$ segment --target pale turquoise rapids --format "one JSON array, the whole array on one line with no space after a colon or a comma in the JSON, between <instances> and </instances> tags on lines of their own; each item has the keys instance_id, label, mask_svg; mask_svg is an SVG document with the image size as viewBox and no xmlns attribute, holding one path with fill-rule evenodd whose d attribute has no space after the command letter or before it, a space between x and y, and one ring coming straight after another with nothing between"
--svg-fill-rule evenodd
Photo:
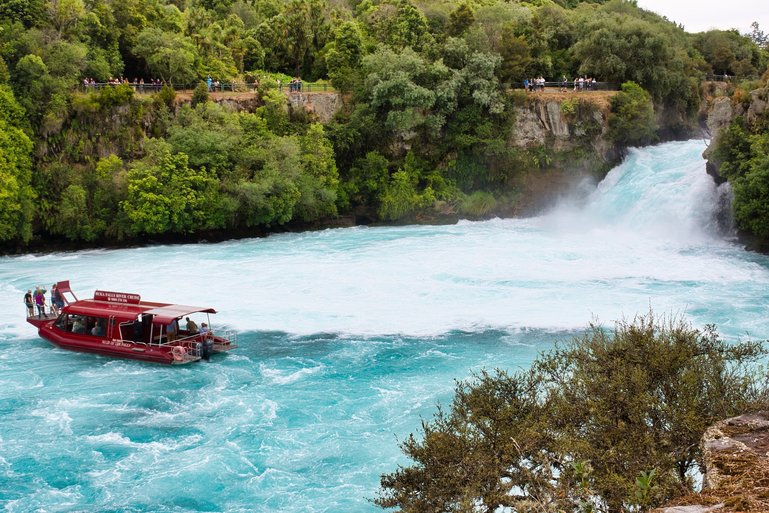
<instances>
[{"instance_id":1,"label":"pale turquoise rapids","mask_svg":"<svg viewBox=\"0 0 769 513\"><path fill-rule=\"evenodd\" d=\"M705 172L702 142L689 140L636 150L598 186L586 182L539 218L467 222L446 226L362 227L217 243L0 257L0 503L0 509L10 512L373 512L380 475L407 463L397 446L442 404L450 402L455 381L483 368L525 369L538 354L595 321L605 324L650 312L686 318L698 327L713 323L727 340L769 338L769 258L747 251L716 229L715 208L722 194ZM208 363L169 367L63 351L42 340L24 320L23 294L28 288L68 278L79 297L89 297L95 289L140 293L144 299L216 307L216 325L237 329L239 348Z\"/></svg>"}]
</instances>

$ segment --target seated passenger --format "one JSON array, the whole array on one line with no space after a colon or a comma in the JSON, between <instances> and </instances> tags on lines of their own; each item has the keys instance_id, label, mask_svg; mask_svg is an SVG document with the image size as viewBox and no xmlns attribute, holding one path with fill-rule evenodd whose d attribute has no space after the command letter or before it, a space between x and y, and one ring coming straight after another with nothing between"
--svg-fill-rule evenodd
<instances>
[{"instance_id":1,"label":"seated passenger","mask_svg":"<svg viewBox=\"0 0 769 513\"><path fill-rule=\"evenodd\" d=\"M186 317L186 328L190 335L198 334L199 330L197 324L192 320L188 317Z\"/></svg>"},{"instance_id":2,"label":"seated passenger","mask_svg":"<svg viewBox=\"0 0 769 513\"><path fill-rule=\"evenodd\" d=\"M82 334L86 333L86 326L83 318L81 317L76 317L72 328L72 332L74 333L78 333Z\"/></svg>"},{"instance_id":3,"label":"seated passenger","mask_svg":"<svg viewBox=\"0 0 769 513\"><path fill-rule=\"evenodd\" d=\"M103 320L97 320L95 325L94 326L91 331L91 334L95 336L104 336L105 332Z\"/></svg>"},{"instance_id":4,"label":"seated passenger","mask_svg":"<svg viewBox=\"0 0 769 513\"><path fill-rule=\"evenodd\" d=\"M167 341L170 342L174 341L176 339L178 330L178 323L176 319L174 319L168 324L166 328L167 336Z\"/></svg>"},{"instance_id":5,"label":"seated passenger","mask_svg":"<svg viewBox=\"0 0 769 513\"><path fill-rule=\"evenodd\" d=\"M143 336L143 326L142 322L138 316L134 321L132 326L133 336L133 341L138 342L142 340Z\"/></svg>"}]
</instances>

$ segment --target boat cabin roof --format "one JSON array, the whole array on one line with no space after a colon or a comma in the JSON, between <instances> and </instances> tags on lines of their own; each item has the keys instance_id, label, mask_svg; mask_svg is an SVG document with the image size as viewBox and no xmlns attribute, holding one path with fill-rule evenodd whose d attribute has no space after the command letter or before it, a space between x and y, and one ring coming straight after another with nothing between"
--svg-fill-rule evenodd
<instances>
[{"instance_id":1,"label":"boat cabin roof","mask_svg":"<svg viewBox=\"0 0 769 513\"><path fill-rule=\"evenodd\" d=\"M177 319L196 313L216 313L215 308L142 301L139 295L104 291L95 291L93 299L76 300L67 304L64 308L63 312L96 317L115 317L122 320L132 320L143 314L153 315L153 322L165 324Z\"/></svg>"}]
</instances>

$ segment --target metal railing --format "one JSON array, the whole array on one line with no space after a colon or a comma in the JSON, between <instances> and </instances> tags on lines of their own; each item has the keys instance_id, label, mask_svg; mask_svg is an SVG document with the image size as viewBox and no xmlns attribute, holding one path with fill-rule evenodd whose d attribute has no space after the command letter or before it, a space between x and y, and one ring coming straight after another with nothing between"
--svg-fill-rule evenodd
<instances>
[{"instance_id":1,"label":"metal railing","mask_svg":"<svg viewBox=\"0 0 769 513\"><path fill-rule=\"evenodd\" d=\"M96 82L87 84L83 83L79 86L79 90L86 93L100 90L108 87L129 86L138 94L153 94L159 92L162 87L167 85L177 92L192 92L200 82L179 84L162 83L153 83L121 82L117 83L105 82ZM298 85L287 83L275 83L267 87L276 88L285 93L336 92L335 88L327 83L303 83ZM254 92L260 87L259 83L235 82L213 84L208 88L208 92L214 93L218 92L225 93Z\"/></svg>"},{"instance_id":2,"label":"metal railing","mask_svg":"<svg viewBox=\"0 0 769 513\"><path fill-rule=\"evenodd\" d=\"M569 91L609 91L618 90L616 84L609 82L576 82L571 79L566 81L545 81L544 84L540 83L529 83L527 90L533 92L555 89ZM525 89L524 83L518 83L512 86L515 89Z\"/></svg>"}]
</instances>

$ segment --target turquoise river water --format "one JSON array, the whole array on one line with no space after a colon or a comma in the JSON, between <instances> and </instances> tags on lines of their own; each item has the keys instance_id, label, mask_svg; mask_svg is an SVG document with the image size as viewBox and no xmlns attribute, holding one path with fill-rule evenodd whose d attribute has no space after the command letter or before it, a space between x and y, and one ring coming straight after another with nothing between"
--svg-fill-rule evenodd
<instances>
[{"instance_id":1,"label":"turquoise river water","mask_svg":"<svg viewBox=\"0 0 769 513\"><path fill-rule=\"evenodd\" d=\"M769 338L769 258L750 252L716 232L714 218L718 194L704 167L702 142L689 141L636 150L584 200L565 201L548 213L536 218L459 223L455 225L337 229L230 242L0 257L0 504L6 512L201 512L373 512L380 475L407 463L397 444L451 398L455 382L482 368L525 369L537 355L596 321L607 324L649 312L683 316L699 328L712 322L727 340ZM239 349L210 361L178 368L63 351L42 340L24 320L23 295L27 288L68 278L79 297L89 297L95 289L140 293L144 299L216 307L215 322L237 330Z\"/></svg>"}]
</instances>

